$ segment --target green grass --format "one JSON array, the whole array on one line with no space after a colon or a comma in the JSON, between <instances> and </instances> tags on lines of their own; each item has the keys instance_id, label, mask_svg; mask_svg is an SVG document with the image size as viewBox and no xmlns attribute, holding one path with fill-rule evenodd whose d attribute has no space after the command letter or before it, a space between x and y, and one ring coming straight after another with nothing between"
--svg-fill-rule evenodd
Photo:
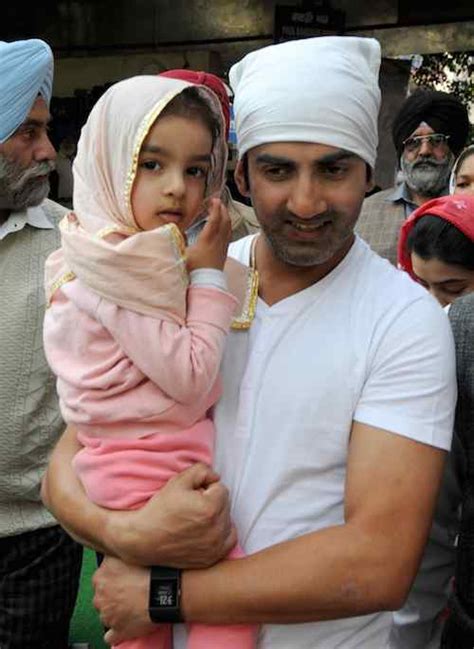
<instances>
[{"instance_id":1,"label":"green grass","mask_svg":"<svg viewBox=\"0 0 474 649\"><path fill-rule=\"evenodd\" d=\"M108 649L108 646L103 640L104 631L97 612L92 604L93 594L91 579L96 567L96 557L94 552L85 547L84 553L79 592L78 597L70 629L70 642L88 642L92 649Z\"/></svg>"}]
</instances>

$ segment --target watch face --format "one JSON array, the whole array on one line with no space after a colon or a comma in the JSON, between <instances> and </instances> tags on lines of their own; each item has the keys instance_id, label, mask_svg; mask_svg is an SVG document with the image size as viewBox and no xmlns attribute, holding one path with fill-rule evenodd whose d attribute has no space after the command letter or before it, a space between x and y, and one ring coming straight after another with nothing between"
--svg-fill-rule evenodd
<instances>
[{"instance_id":1,"label":"watch face","mask_svg":"<svg viewBox=\"0 0 474 649\"><path fill-rule=\"evenodd\" d=\"M178 583L176 579L165 579L161 578L158 583L156 583L152 591L150 604L158 608L176 607L178 598Z\"/></svg>"}]
</instances>

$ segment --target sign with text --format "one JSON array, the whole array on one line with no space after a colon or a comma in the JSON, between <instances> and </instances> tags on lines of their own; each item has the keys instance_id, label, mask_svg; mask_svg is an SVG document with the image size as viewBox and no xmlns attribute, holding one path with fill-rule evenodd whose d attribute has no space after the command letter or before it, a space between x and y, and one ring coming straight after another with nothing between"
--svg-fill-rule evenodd
<instances>
[{"instance_id":1,"label":"sign with text","mask_svg":"<svg viewBox=\"0 0 474 649\"><path fill-rule=\"evenodd\" d=\"M342 35L344 30L345 20L345 15L343 11L332 9L327 2L306 2L299 6L275 6L274 43L291 40L317 36L334 35Z\"/></svg>"}]
</instances>

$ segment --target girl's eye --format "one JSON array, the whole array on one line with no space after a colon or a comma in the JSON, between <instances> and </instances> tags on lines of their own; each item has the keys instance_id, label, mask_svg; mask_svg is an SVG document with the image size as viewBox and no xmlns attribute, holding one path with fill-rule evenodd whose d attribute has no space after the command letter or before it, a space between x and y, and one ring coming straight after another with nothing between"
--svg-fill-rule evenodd
<instances>
[{"instance_id":1,"label":"girl's eye","mask_svg":"<svg viewBox=\"0 0 474 649\"><path fill-rule=\"evenodd\" d=\"M202 178L207 176L207 169L206 169L199 167L190 167L187 172L190 176L198 178Z\"/></svg>"},{"instance_id":2,"label":"girl's eye","mask_svg":"<svg viewBox=\"0 0 474 649\"><path fill-rule=\"evenodd\" d=\"M141 163L141 166L146 169L151 171L155 171L161 168L161 166L159 162L155 160L148 160L150 161L145 161Z\"/></svg>"},{"instance_id":3,"label":"girl's eye","mask_svg":"<svg viewBox=\"0 0 474 649\"><path fill-rule=\"evenodd\" d=\"M461 295L465 292L466 288L467 287L463 287L459 288L446 288L445 291L448 295L455 296L459 296Z\"/></svg>"}]
</instances>

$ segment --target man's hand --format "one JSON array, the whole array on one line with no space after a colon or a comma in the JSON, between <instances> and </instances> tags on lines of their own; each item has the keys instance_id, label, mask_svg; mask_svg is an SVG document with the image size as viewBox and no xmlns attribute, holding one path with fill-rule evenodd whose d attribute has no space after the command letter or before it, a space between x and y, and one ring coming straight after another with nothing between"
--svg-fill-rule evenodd
<instances>
[{"instance_id":1,"label":"man's hand","mask_svg":"<svg viewBox=\"0 0 474 649\"><path fill-rule=\"evenodd\" d=\"M205 225L198 237L197 241L187 249L187 266L188 272L202 268L215 268L222 271L226 260L228 247L232 234L231 220L227 210L220 199L211 199L209 215Z\"/></svg>"},{"instance_id":2,"label":"man's hand","mask_svg":"<svg viewBox=\"0 0 474 649\"><path fill-rule=\"evenodd\" d=\"M106 642L112 645L134 638L147 635L157 628L151 621L148 614L149 578L149 569L126 564L116 558L106 557L92 579L95 590L93 602L94 606L99 612L103 625L109 629L105 636Z\"/></svg>"},{"instance_id":3,"label":"man's hand","mask_svg":"<svg viewBox=\"0 0 474 649\"><path fill-rule=\"evenodd\" d=\"M227 555L236 542L236 534L230 522L228 494L227 490L219 481L219 476L210 468L202 464L196 464L172 479L141 509L130 512L110 512L108 518L109 524L104 532L107 547L111 548L113 554L119 556L127 562L142 565L151 565L160 564L183 568L206 567L212 565Z\"/></svg>"}]
</instances>

